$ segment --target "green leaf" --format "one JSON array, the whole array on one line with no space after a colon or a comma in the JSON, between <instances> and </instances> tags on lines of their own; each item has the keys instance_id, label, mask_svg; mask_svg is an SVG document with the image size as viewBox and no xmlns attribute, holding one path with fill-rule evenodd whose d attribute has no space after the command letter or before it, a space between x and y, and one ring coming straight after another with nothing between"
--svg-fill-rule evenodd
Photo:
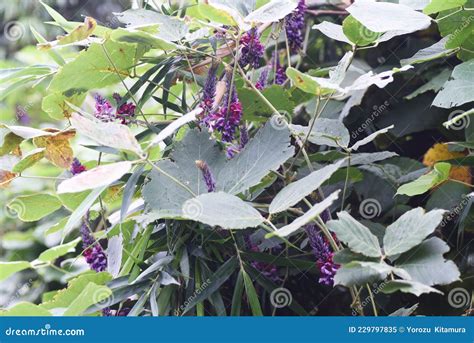
<instances>
[{"instance_id":1,"label":"green leaf","mask_svg":"<svg viewBox=\"0 0 474 343\"><path fill-rule=\"evenodd\" d=\"M387 227L383 242L385 254L389 257L408 251L418 245L429 235L435 230L443 218L444 210L434 210L427 213L421 208L416 208L405 213L395 222Z\"/></svg>"},{"instance_id":2,"label":"green leaf","mask_svg":"<svg viewBox=\"0 0 474 343\"><path fill-rule=\"evenodd\" d=\"M298 4L295 0L273 0L247 15L244 20L247 22L256 23L271 23L276 22L282 19L295 10Z\"/></svg>"},{"instance_id":3,"label":"green leaf","mask_svg":"<svg viewBox=\"0 0 474 343\"><path fill-rule=\"evenodd\" d=\"M71 178L64 181L58 186L57 192L58 194L67 193L76 193L91 189L95 189L100 187L107 186L116 181L131 170L132 166L132 163L128 161L123 161L99 166L76 175Z\"/></svg>"},{"instance_id":4,"label":"green leaf","mask_svg":"<svg viewBox=\"0 0 474 343\"><path fill-rule=\"evenodd\" d=\"M263 316L263 314L258 296L252 280L247 273L243 270L242 271L243 279L245 287L245 289L247 297L253 316Z\"/></svg>"},{"instance_id":5,"label":"green leaf","mask_svg":"<svg viewBox=\"0 0 474 343\"><path fill-rule=\"evenodd\" d=\"M268 210L271 214L281 212L298 203L307 196L317 189L337 171L345 161L344 159L332 164L324 167L316 171L301 179L290 184L281 190L273 199Z\"/></svg>"},{"instance_id":6,"label":"green leaf","mask_svg":"<svg viewBox=\"0 0 474 343\"><path fill-rule=\"evenodd\" d=\"M380 247L377 237L371 233L369 229L357 221L346 212L340 212L338 215L339 220L332 220L327 223L328 228L337 235L338 239L345 243L352 251L371 257L381 257L382 253Z\"/></svg>"},{"instance_id":7,"label":"green leaf","mask_svg":"<svg viewBox=\"0 0 474 343\"><path fill-rule=\"evenodd\" d=\"M86 96L87 92L77 91L66 91L65 93L57 92L49 94L43 98L42 103L42 110L46 112L52 119L60 120L71 117L71 116L74 111L74 109L67 104L70 103L76 106L80 106L83 102Z\"/></svg>"},{"instance_id":8,"label":"green leaf","mask_svg":"<svg viewBox=\"0 0 474 343\"><path fill-rule=\"evenodd\" d=\"M325 21L321 23L313 26L313 29L316 29L320 31L325 35L332 39L350 44L352 45L352 43L350 39L344 34L342 26L333 23L331 22Z\"/></svg>"},{"instance_id":9,"label":"green leaf","mask_svg":"<svg viewBox=\"0 0 474 343\"><path fill-rule=\"evenodd\" d=\"M200 14L209 20L218 23L230 26L236 26L237 24L232 15L223 9L220 9L205 3L202 3L197 5L198 10Z\"/></svg>"},{"instance_id":10,"label":"green leaf","mask_svg":"<svg viewBox=\"0 0 474 343\"><path fill-rule=\"evenodd\" d=\"M381 291L386 294L390 294L394 293L398 291L405 293L410 293L415 295L419 297L420 296L425 293L434 293L443 294L442 292L436 289L422 284L418 282L405 280L392 280L394 281L389 281L385 283Z\"/></svg>"},{"instance_id":11,"label":"green leaf","mask_svg":"<svg viewBox=\"0 0 474 343\"><path fill-rule=\"evenodd\" d=\"M239 88L238 91L239 98L241 101L245 120L246 119L252 121L259 121L266 120L274 114L265 102L258 96L257 97L253 90L246 88ZM272 85L262 90L263 96L281 113L292 113L295 107L295 103L291 99L291 93L282 87L277 85Z\"/></svg>"},{"instance_id":12,"label":"green leaf","mask_svg":"<svg viewBox=\"0 0 474 343\"><path fill-rule=\"evenodd\" d=\"M9 202L7 206L16 213L21 220L27 222L31 222L36 221L52 213L61 208L62 204L57 197L49 194L43 193L31 195L20 196Z\"/></svg>"},{"instance_id":13,"label":"green leaf","mask_svg":"<svg viewBox=\"0 0 474 343\"><path fill-rule=\"evenodd\" d=\"M42 317L53 316L48 310L44 309L38 305L32 303L26 302L21 302L6 310L0 310L0 316L16 317L20 316L29 317Z\"/></svg>"},{"instance_id":14,"label":"green leaf","mask_svg":"<svg viewBox=\"0 0 474 343\"><path fill-rule=\"evenodd\" d=\"M363 285L367 283L371 283L377 281L384 280L392 270L392 267L382 262L375 262L353 261L340 267L337 272L334 278L334 283L337 285L342 285L349 287L356 285Z\"/></svg>"},{"instance_id":15,"label":"green leaf","mask_svg":"<svg viewBox=\"0 0 474 343\"><path fill-rule=\"evenodd\" d=\"M112 122L106 123L96 120L89 119L76 113L74 113L71 118L71 123L78 132L80 134L91 139L100 144L118 149L131 151L140 156L144 155L143 154L141 147L131 131L127 126ZM105 131L108 134L104 134Z\"/></svg>"},{"instance_id":16,"label":"green leaf","mask_svg":"<svg viewBox=\"0 0 474 343\"><path fill-rule=\"evenodd\" d=\"M98 285L90 281L86 286L77 296L70 304L66 310L63 315L66 316L77 316L83 313L88 307L100 302L108 298L112 293L112 292L108 287L104 286Z\"/></svg>"},{"instance_id":17,"label":"green leaf","mask_svg":"<svg viewBox=\"0 0 474 343\"><path fill-rule=\"evenodd\" d=\"M68 308L78 297L86 287L89 283L93 283L97 285L104 285L112 279L111 275L105 272L96 273L94 272L89 272L75 278L69 282L67 288L61 290L56 293L51 300L40 305L42 308L50 310L56 308Z\"/></svg>"},{"instance_id":18,"label":"green leaf","mask_svg":"<svg viewBox=\"0 0 474 343\"><path fill-rule=\"evenodd\" d=\"M37 45L38 49L43 50L47 50L57 46L72 44L78 42L85 40L91 35L97 26L96 20L91 17L85 17L84 22L78 25L65 36L58 36L56 41L48 42L41 43Z\"/></svg>"},{"instance_id":19,"label":"green leaf","mask_svg":"<svg viewBox=\"0 0 474 343\"><path fill-rule=\"evenodd\" d=\"M213 193L202 194L185 202L183 206L183 213L185 218L201 222L211 226L219 226L225 229L243 229L251 227L256 227L262 223L264 219L256 209L236 196L221 192L211 192Z\"/></svg>"},{"instance_id":20,"label":"green leaf","mask_svg":"<svg viewBox=\"0 0 474 343\"><path fill-rule=\"evenodd\" d=\"M44 232L45 236L55 233L59 231L63 230L69 218L70 217L66 217L60 220L60 221L49 228Z\"/></svg>"},{"instance_id":21,"label":"green leaf","mask_svg":"<svg viewBox=\"0 0 474 343\"><path fill-rule=\"evenodd\" d=\"M290 67L286 69L286 74L296 87L307 93L319 96L323 96L328 95L335 93L338 89L338 85L332 83L327 79L315 77L308 75L294 68Z\"/></svg>"},{"instance_id":22,"label":"green leaf","mask_svg":"<svg viewBox=\"0 0 474 343\"><path fill-rule=\"evenodd\" d=\"M448 49L445 47L449 37L445 37L438 42L433 45L423 49L419 50L416 54L409 58L401 60L400 62L402 66L408 65L412 65L422 63L449 56L455 52L456 52L456 49Z\"/></svg>"},{"instance_id":23,"label":"green leaf","mask_svg":"<svg viewBox=\"0 0 474 343\"><path fill-rule=\"evenodd\" d=\"M243 275L242 270L239 274L237 279L235 283L233 295L232 300L231 316L240 316L242 304L242 299L244 287Z\"/></svg>"},{"instance_id":24,"label":"green leaf","mask_svg":"<svg viewBox=\"0 0 474 343\"><path fill-rule=\"evenodd\" d=\"M175 44L160 38L152 34L141 30L128 28L129 29L118 28L113 31L110 37L117 42L123 43L140 44L146 46L148 46L153 49L168 50L177 50L181 48Z\"/></svg>"},{"instance_id":25,"label":"green leaf","mask_svg":"<svg viewBox=\"0 0 474 343\"><path fill-rule=\"evenodd\" d=\"M9 132L3 136L3 142L1 147L0 148L0 156L6 155L7 154L11 152L18 147L23 140L23 138L17 135L12 132ZM7 129L0 126L0 130L7 130Z\"/></svg>"},{"instance_id":26,"label":"green leaf","mask_svg":"<svg viewBox=\"0 0 474 343\"><path fill-rule=\"evenodd\" d=\"M449 246L439 238L433 237L426 240L422 243L411 250L406 252L396 259L396 266L403 269L408 272L412 280L429 286L436 285L446 285L459 280L460 273L456 265L453 261L448 261L444 259L443 255L449 251Z\"/></svg>"},{"instance_id":27,"label":"green leaf","mask_svg":"<svg viewBox=\"0 0 474 343\"><path fill-rule=\"evenodd\" d=\"M429 173L422 176L416 180L409 183L403 185L399 187L396 194L412 196L422 194L426 192L447 180L449 177L449 173L451 169L451 164L444 162L439 162L434 165L434 169Z\"/></svg>"},{"instance_id":28,"label":"green leaf","mask_svg":"<svg viewBox=\"0 0 474 343\"><path fill-rule=\"evenodd\" d=\"M385 128L377 131L362 139L358 141L350 148L352 151L356 151L361 147L370 143L375 140L378 136L386 133L390 130L394 128L394 124L390 126Z\"/></svg>"},{"instance_id":29,"label":"green leaf","mask_svg":"<svg viewBox=\"0 0 474 343\"><path fill-rule=\"evenodd\" d=\"M343 32L348 39L355 45L361 47L369 45L377 41L377 40L381 35L381 33L377 33L370 30L363 25L356 19L352 16L348 16L343 22L342 29L343 27Z\"/></svg>"},{"instance_id":30,"label":"green leaf","mask_svg":"<svg viewBox=\"0 0 474 343\"><path fill-rule=\"evenodd\" d=\"M27 154L23 156L22 160L15 165L12 171L16 173L21 173L26 169L34 165L35 164L44 157L45 153L45 148L39 148L31 151Z\"/></svg>"},{"instance_id":31,"label":"green leaf","mask_svg":"<svg viewBox=\"0 0 474 343\"><path fill-rule=\"evenodd\" d=\"M423 13L418 12L407 6L398 4L383 2L376 2L369 0L358 0L349 7L347 9L348 12L363 25L374 32L401 31L407 33L425 29L429 27L431 23L431 18Z\"/></svg>"},{"instance_id":32,"label":"green leaf","mask_svg":"<svg viewBox=\"0 0 474 343\"><path fill-rule=\"evenodd\" d=\"M106 86L121 82L121 80L129 76L129 70L133 67L136 58L140 57L137 51L136 45L125 43L119 43L112 40L108 40L102 44L94 43L86 50L81 51L77 57L72 61L63 66L54 77L49 87L50 91L63 92L70 89L83 90L102 88Z\"/></svg>"},{"instance_id":33,"label":"green leaf","mask_svg":"<svg viewBox=\"0 0 474 343\"><path fill-rule=\"evenodd\" d=\"M334 201L338 198L339 190L328 196L322 201L316 204L309 210L303 215L294 220L293 222L277 230L266 235L265 237L269 238L276 235L280 237L286 237L291 235L305 225L316 218L320 214L326 209L330 207Z\"/></svg>"},{"instance_id":34,"label":"green leaf","mask_svg":"<svg viewBox=\"0 0 474 343\"><path fill-rule=\"evenodd\" d=\"M74 240L68 243L53 247L42 252L37 259L38 261L45 262L51 262L55 260L59 257L66 255L67 253L75 251L75 247L81 240L80 236Z\"/></svg>"},{"instance_id":35,"label":"green leaf","mask_svg":"<svg viewBox=\"0 0 474 343\"><path fill-rule=\"evenodd\" d=\"M455 8L461 7L466 4L467 0L431 0L431 2L424 8L423 12L428 15Z\"/></svg>"},{"instance_id":36,"label":"green leaf","mask_svg":"<svg viewBox=\"0 0 474 343\"><path fill-rule=\"evenodd\" d=\"M30 262L24 261L4 262L0 261L0 281L2 281L6 279L13 274L23 270L26 269L31 268L31 266Z\"/></svg>"},{"instance_id":37,"label":"green leaf","mask_svg":"<svg viewBox=\"0 0 474 343\"><path fill-rule=\"evenodd\" d=\"M442 108L450 108L455 107L474 101L474 84L472 81L474 77L474 60L471 60L455 67L451 76L451 79L446 82L442 90L437 95L433 102L433 105Z\"/></svg>"},{"instance_id":38,"label":"green leaf","mask_svg":"<svg viewBox=\"0 0 474 343\"><path fill-rule=\"evenodd\" d=\"M309 136L308 133L309 128L301 125L291 125L291 129L293 133L298 135L303 141L308 136L308 140L312 143L318 145L325 145L333 147L348 147L350 140L350 133L341 121L334 119L318 118L315 122Z\"/></svg>"}]
</instances>

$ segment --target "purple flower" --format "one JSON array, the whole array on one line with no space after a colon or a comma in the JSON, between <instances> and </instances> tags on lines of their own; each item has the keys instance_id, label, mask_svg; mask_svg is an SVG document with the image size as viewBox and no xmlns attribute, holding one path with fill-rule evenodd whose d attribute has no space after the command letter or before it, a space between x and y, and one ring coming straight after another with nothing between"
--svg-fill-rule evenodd
<instances>
[{"instance_id":1,"label":"purple flower","mask_svg":"<svg viewBox=\"0 0 474 343\"><path fill-rule=\"evenodd\" d=\"M281 280L278 274L278 270L276 266L272 264L266 263L265 262L251 261L251 266L257 270L263 275L274 282L276 282L281 281ZM245 240L249 248L252 252L260 252L259 246L253 243L252 244L250 237L246 235Z\"/></svg>"},{"instance_id":2,"label":"purple flower","mask_svg":"<svg viewBox=\"0 0 474 343\"><path fill-rule=\"evenodd\" d=\"M256 83L255 86L258 90L263 90L267 85L269 70L268 66L267 68L266 66L262 71L259 76L259 78Z\"/></svg>"},{"instance_id":3,"label":"purple flower","mask_svg":"<svg viewBox=\"0 0 474 343\"><path fill-rule=\"evenodd\" d=\"M332 286L334 282L334 277L340 265L334 263L333 260L334 253L332 252L328 242L321 235L316 228L315 224L308 224L305 228L313 254L315 256L317 265L320 271L320 276L319 283L330 286Z\"/></svg>"},{"instance_id":4,"label":"purple flower","mask_svg":"<svg viewBox=\"0 0 474 343\"><path fill-rule=\"evenodd\" d=\"M112 106L110 102L100 95L96 93L95 98L95 112L94 114L96 118L103 122L113 122L116 118L113 107Z\"/></svg>"},{"instance_id":5,"label":"purple flower","mask_svg":"<svg viewBox=\"0 0 474 343\"><path fill-rule=\"evenodd\" d=\"M274 56L273 61L275 74L274 79L274 83L278 85L281 85L285 83L287 79L285 68L282 67L280 63L280 59L277 53L275 53Z\"/></svg>"},{"instance_id":6,"label":"purple flower","mask_svg":"<svg viewBox=\"0 0 474 343\"><path fill-rule=\"evenodd\" d=\"M242 106L238 98L236 89L232 82L232 76L231 72L227 72L226 79L227 91L222 100L221 105L218 109L204 117L203 122L210 130L212 132L216 131L222 134L222 142L232 142L235 136L235 133L240 123L242 115Z\"/></svg>"},{"instance_id":7,"label":"purple flower","mask_svg":"<svg viewBox=\"0 0 474 343\"><path fill-rule=\"evenodd\" d=\"M206 162L201 160L198 160L195 162L197 167L202 171L203 177L208 190L208 192L214 192L216 188L216 182L214 177L209 167Z\"/></svg>"},{"instance_id":8,"label":"purple flower","mask_svg":"<svg viewBox=\"0 0 474 343\"><path fill-rule=\"evenodd\" d=\"M72 163L71 164L70 171L73 176L81 173L85 171L86 171L86 167L83 165L81 163L77 158L74 158Z\"/></svg>"},{"instance_id":9,"label":"purple flower","mask_svg":"<svg viewBox=\"0 0 474 343\"><path fill-rule=\"evenodd\" d=\"M247 127L243 125L240 129L240 142L237 146L237 144L232 145L227 148L226 155L228 159L231 159L245 147L249 140Z\"/></svg>"},{"instance_id":10,"label":"purple flower","mask_svg":"<svg viewBox=\"0 0 474 343\"><path fill-rule=\"evenodd\" d=\"M304 17L306 9L305 0L300 0L297 7L293 13L289 14L286 18L285 28L288 41L292 52L297 52L302 48L304 37L303 33L305 25Z\"/></svg>"},{"instance_id":11,"label":"purple flower","mask_svg":"<svg viewBox=\"0 0 474 343\"><path fill-rule=\"evenodd\" d=\"M94 237L93 237L89 228L89 224L88 215L86 215L84 219L81 227L80 232L82 239L82 243L84 251L83 254L85 258L91 269L97 272L101 272L106 270L107 266L107 258L104 251L102 247L99 243L95 241Z\"/></svg>"},{"instance_id":12,"label":"purple flower","mask_svg":"<svg viewBox=\"0 0 474 343\"><path fill-rule=\"evenodd\" d=\"M113 95L118 107L116 113L116 117L120 120L121 124L126 125L128 125L131 121L131 117L132 119L135 115L136 106L133 103L129 102L124 102L123 103L122 98L119 94L115 93Z\"/></svg>"},{"instance_id":13,"label":"purple flower","mask_svg":"<svg viewBox=\"0 0 474 343\"><path fill-rule=\"evenodd\" d=\"M211 66L208 73L205 85L203 91L202 104L203 108L208 112L209 112L213 109L216 91L217 77L216 75L218 67L217 63Z\"/></svg>"},{"instance_id":14,"label":"purple flower","mask_svg":"<svg viewBox=\"0 0 474 343\"><path fill-rule=\"evenodd\" d=\"M258 68L260 59L262 58L265 50L263 45L260 41L260 35L257 28L252 28L243 35L240 40L241 46L242 44L241 55L239 62L242 68L248 65L254 68Z\"/></svg>"}]
</instances>

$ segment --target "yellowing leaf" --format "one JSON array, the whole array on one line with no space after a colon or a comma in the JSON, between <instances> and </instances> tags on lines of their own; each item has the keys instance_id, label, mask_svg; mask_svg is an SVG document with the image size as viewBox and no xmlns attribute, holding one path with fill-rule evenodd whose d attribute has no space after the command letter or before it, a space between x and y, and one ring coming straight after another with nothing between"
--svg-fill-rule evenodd
<instances>
[{"instance_id":1,"label":"yellowing leaf","mask_svg":"<svg viewBox=\"0 0 474 343\"><path fill-rule=\"evenodd\" d=\"M55 165L61 168L69 168L72 162L73 158L73 151L71 146L68 140L75 136L76 130L68 130L66 131L62 131L57 133L53 136L44 136L35 138L33 141L36 146L40 148L45 148L45 157L49 160Z\"/></svg>"},{"instance_id":2,"label":"yellowing leaf","mask_svg":"<svg viewBox=\"0 0 474 343\"><path fill-rule=\"evenodd\" d=\"M90 17L86 17L83 24L78 25L77 27L68 34L64 36L58 36L56 40L51 42L41 43L37 45L39 50L47 50L52 48L58 45L65 45L84 40L88 38L93 32L97 26L96 20Z\"/></svg>"}]
</instances>

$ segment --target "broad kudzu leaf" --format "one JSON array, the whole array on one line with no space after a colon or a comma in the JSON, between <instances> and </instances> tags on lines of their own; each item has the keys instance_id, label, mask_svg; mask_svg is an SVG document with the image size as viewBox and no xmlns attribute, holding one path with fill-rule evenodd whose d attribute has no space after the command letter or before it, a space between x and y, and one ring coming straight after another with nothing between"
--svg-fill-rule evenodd
<instances>
[{"instance_id":1,"label":"broad kudzu leaf","mask_svg":"<svg viewBox=\"0 0 474 343\"><path fill-rule=\"evenodd\" d=\"M76 175L71 178L64 181L58 186L57 192L58 194L67 193L76 193L91 189L95 189L100 187L107 186L118 180L124 175L129 172L132 167L132 163L128 161L123 161L99 166Z\"/></svg>"},{"instance_id":2,"label":"broad kudzu leaf","mask_svg":"<svg viewBox=\"0 0 474 343\"><path fill-rule=\"evenodd\" d=\"M301 125L291 125L291 129L293 133L299 136L302 141L307 137L309 142L318 145L325 145L333 147L348 147L350 140L350 136L349 132L342 122L336 119L318 118L315 122L311 131L308 136L309 128Z\"/></svg>"},{"instance_id":3,"label":"broad kudzu leaf","mask_svg":"<svg viewBox=\"0 0 474 343\"><path fill-rule=\"evenodd\" d=\"M85 40L91 35L97 26L97 23L95 19L91 17L85 17L84 23L79 25L66 35L64 36L58 36L56 41L41 43L37 45L40 50L47 50L57 46L66 45Z\"/></svg>"},{"instance_id":4,"label":"broad kudzu leaf","mask_svg":"<svg viewBox=\"0 0 474 343\"><path fill-rule=\"evenodd\" d=\"M101 88L117 83L129 76L129 69L133 67L136 58L140 57L135 44L121 43L109 39L102 44L96 43L92 43L88 49L81 51L75 60L64 65L54 77L49 87L50 91L61 92L72 89L77 90L85 90Z\"/></svg>"},{"instance_id":5,"label":"broad kudzu leaf","mask_svg":"<svg viewBox=\"0 0 474 343\"><path fill-rule=\"evenodd\" d=\"M31 268L31 266L30 262L26 261L18 261L6 262L0 261L0 281L2 281L6 279L13 274L26 269Z\"/></svg>"},{"instance_id":6,"label":"broad kudzu leaf","mask_svg":"<svg viewBox=\"0 0 474 343\"><path fill-rule=\"evenodd\" d=\"M349 287L356 285L363 285L367 283L371 283L377 281L384 280L392 270L392 267L383 262L353 261L340 267L337 272L334 278L334 283L337 285L342 285Z\"/></svg>"},{"instance_id":7,"label":"broad kudzu leaf","mask_svg":"<svg viewBox=\"0 0 474 343\"><path fill-rule=\"evenodd\" d=\"M42 193L37 194L21 196L16 198L9 202L7 206L13 211L17 214L19 219L26 222L31 222L36 221L54 212L59 209L62 205L60 200L55 196L50 194Z\"/></svg>"},{"instance_id":8,"label":"broad kudzu leaf","mask_svg":"<svg viewBox=\"0 0 474 343\"><path fill-rule=\"evenodd\" d=\"M331 22L325 21L321 23L313 26L313 29L316 29L320 31L325 35L332 39L350 44L352 44L351 40L345 35L344 31L342 26L333 23Z\"/></svg>"},{"instance_id":9,"label":"broad kudzu leaf","mask_svg":"<svg viewBox=\"0 0 474 343\"><path fill-rule=\"evenodd\" d=\"M68 103L70 103L76 106L80 106L85 99L87 93L80 91L67 91L63 93L59 92L51 93L43 98L42 103L42 110L46 112L52 118L57 120L61 120L65 118L70 118L74 110Z\"/></svg>"},{"instance_id":10,"label":"broad kudzu leaf","mask_svg":"<svg viewBox=\"0 0 474 343\"><path fill-rule=\"evenodd\" d=\"M39 148L45 148L44 157L57 166L65 169L69 169L73 160L73 156L74 154L71 146L69 140L75 136L76 132L75 130L67 130L65 131L53 132L53 135L47 136L42 136L33 138L33 143Z\"/></svg>"},{"instance_id":11,"label":"broad kudzu leaf","mask_svg":"<svg viewBox=\"0 0 474 343\"><path fill-rule=\"evenodd\" d=\"M471 60L455 67L451 76L451 79L446 82L442 90L437 95L433 102L433 105L442 108L448 108L457 107L470 102L474 101L474 85L472 81L474 74L474 60Z\"/></svg>"},{"instance_id":12,"label":"broad kudzu leaf","mask_svg":"<svg viewBox=\"0 0 474 343\"><path fill-rule=\"evenodd\" d=\"M94 272L88 272L75 278L69 282L67 288L63 289L59 291L54 295L52 300L42 303L40 306L45 309L49 310L57 308L66 308L70 307L87 286L90 282L96 285L102 286L112 280L111 275L105 272L96 273ZM97 294L97 297L101 298L101 294ZM107 289L104 291L108 293Z\"/></svg>"},{"instance_id":13,"label":"broad kudzu leaf","mask_svg":"<svg viewBox=\"0 0 474 343\"><path fill-rule=\"evenodd\" d=\"M134 29L130 28L126 29L120 28L113 31L111 35L111 39L118 42L123 43L140 44L144 46L149 47L153 49L168 50L177 50L181 47L169 41L160 38L151 33L144 31L143 32L144 28L138 29ZM159 30L155 28L154 31Z\"/></svg>"},{"instance_id":14,"label":"broad kudzu leaf","mask_svg":"<svg viewBox=\"0 0 474 343\"><path fill-rule=\"evenodd\" d=\"M116 123L106 123L96 120L89 119L74 112L71 118L71 122L79 134L83 135L105 146L106 146L118 149L131 151L140 156L143 154L141 147L131 131L127 126Z\"/></svg>"},{"instance_id":15,"label":"broad kudzu leaf","mask_svg":"<svg viewBox=\"0 0 474 343\"><path fill-rule=\"evenodd\" d=\"M459 280L460 273L456 265L453 261L445 260L443 255L449 252L449 246L439 238L433 237L426 240L411 250L404 253L399 257L395 261L396 266L405 270L410 275L412 280L429 286L436 285L446 285Z\"/></svg>"},{"instance_id":16,"label":"broad kudzu leaf","mask_svg":"<svg viewBox=\"0 0 474 343\"><path fill-rule=\"evenodd\" d=\"M320 187L327 180L341 167L345 160L343 159L333 164L323 167L303 178L290 184L281 190L273 199L268 210L271 214L281 212L298 203L304 198Z\"/></svg>"},{"instance_id":17,"label":"broad kudzu leaf","mask_svg":"<svg viewBox=\"0 0 474 343\"><path fill-rule=\"evenodd\" d=\"M18 147L23 140L23 138L17 135L12 132L8 132L8 128L2 128L0 124L0 132L4 132L5 134L3 137L3 142L0 148L0 156L6 155L7 154L18 148Z\"/></svg>"},{"instance_id":18,"label":"broad kudzu leaf","mask_svg":"<svg viewBox=\"0 0 474 343\"><path fill-rule=\"evenodd\" d=\"M419 297L423 294L428 293L434 293L443 294L443 292L431 287L415 281L403 280L392 280L385 283L381 291L386 294L390 294L394 293L398 291L405 293L410 293L415 295Z\"/></svg>"},{"instance_id":19,"label":"broad kudzu leaf","mask_svg":"<svg viewBox=\"0 0 474 343\"><path fill-rule=\"evenodd\" d=\"M431 18L423 13L418 12L407 6L398 4L383 2L377 2L370 0L357 0L352 5L347 8L348 12L363 25L374 32L401 31L407 33L425 29L429 27L431 23Z\"/></svg>"},{"instance_id":20,"label":"broad kudzu leaf","mask_svg":"<svg viewBox=\"0 0 474 343\"><path fill-rule=\"evenodd\" d=\"M390 130L394 128L394 125L392 125L388 127L377 131L362 139L358 141L350 148L352 151L356 151L357 150L361 147L371 142L376 139L379 135L387 133Z\"/></svg>"},{"instance_id":21,"label":"broad kudzu leaf","mask_svg":"<svg viewBox=\"0 0 474 343\"><path fill-rule=\"evenodd\" d=\"M338 190L328 196L320 202L316 204L303 215L299 217L289 224L284 226L276 231L270 233L266 235L266 238L269 238L273 236L286 237L291 235L307 224L313 220L318 216L325 210L330 207L335 200L337 200L340 191Z\"/></svg>"},{"instance_id":22,"label":"broad kudzu leaf","mask_svg":"<svg viewBox=\"0 0 474 343\"><path fill-rule=\"evenodd\" d=\"M272 170L276 170L289 158L293 155L294 149L290 144L290 134L284 123L272 121L259 130L242 151L231 160L227 159L224 152L220 150L215 141L211 140L208 133L195 130L189 131L183 140L177 143L171 156L173 161L167 160L158 161L150 174L151 181L146 184L142 192L146 203L152 210L153 215L159 218L165 218L182 217L182 207L186 201L208 191L201 170L196 167L196 160L205 161L216 179L216 190L235 195L240 193L256 185Z\"/></svg>"},{"instance_id":23,"label":"broad kudzu leaf","mask_svg":"<svg viewBox=\"0 0 474 343\"><path fill-rule=\"evenodd\" d=\"M433 170L427 174L423 175L414 181L403 185L399 187L396 194L412 196L422 194L426 192L440 184L446 181L449 177L449 173L451 169L451 164L444 162L440 162L435 164Z\"/></svg>"},{"instance_id":24,"label":"broad kudzu leaf","mask_svg":"<svg viewBox=\"0 0 474 343\"><path fill-rule=\"evenodd\" d=\"M383 241L384 251L386 256L391 257L401 253L403 253L419 245L426 237L432 233L440 223L445 212L444 210L434 210L427 213L421 208L416 208L405 213L393 223L387 227Z\"/></svg>"},{"instance_id":25,"label":"broad kudzu leaf","mask_svg":"<svg viewBox=\"0 0 474 343\"><path fill-rule=\"evenodd\" d=\"M432 14L451 9L456 8L458 8L465 5L467 1L468 0L431 0L431 1L423 10L424 13L429 15Z\"/></svg>"},{"instance_id":26,"label":"broad kudzu leaf","mask_svg":"<svg viewBox=\"0 0 474 343\"><path fill-rule=\"evenodd\" d=\"M12 307L5 310L0 310L0 316L17 317L45 317L52 316L52 313L45 309L44 309L38 305L32 303L26 302L21 302L16 304Z\"/></svg>"},{"instance_id":27,"label":"broad kudzu leaf","mask_svg":"<svg viewBox=\"0 0 474 343\"><path fill-rule=\"evenodd\" d=\"M256 23L271 23L276 22L282 19L295 10L298 4L295 0L272 0L249 14L243 19L247 22Z\"/></svg>"},{"instance_id":28,"label":"broad kudzu leaf","mask_svg":"<svg viewBox=\"0 0 474 343\"><path fill-rule=\"evenodd\" d=\"M64 255L75 250L76 245L81 241L81 237L79 237L74 240L68 243L56 246L51 248L44 251L38 256L37 260L43 262L51 262Z\"/></svg>"},{"instance_id":29,"label":"broad kudzu leaf","mask_svg":"<svg viewBox=\"0 0 474 343\"><path fill-rule=\"evenodd\" d=\"M338 220L332 220L327 223L328 228L337 235L338 239L346 244L352 251L371 257L381 257L382 255L378 239L368 228L357 221L349 214L346 212L341 212L337 214L338 216Z\"/></svg>"},{"instance_id":30,"label":"broad kudzu leaf","mask_svg":"<svg viewBox=\"0 0 474 343\"><path fill-rule=\"evenodd\" d=\"M12 171L16 173L20 173L24 171L26 169L32 166L40 160L45 156L45 148L39 148L31 151L27 154L23 156L22 160L20 161L14 166Z\"/></svg>"},{"instance_id":31,"label":"broad kudzu leaf","mask_svg":"<svg viewBox=\"0 0 474 343\"><path fill-rule=\"evenodd\" d=\"M112 294L112 290L105 286L95 284L94 282L89 282L85 287L70 304L66 310L63 315L66 316L77 316L81 314L85 311L91 306L105 300Z\"/></svg>"},{"instance_id":32,"label":"broad kudzu leaf","mask_svg":"<svg viewBox=\"0 0 474 343\"><path fill-rule=\"evenodd\" d=\"M352 16L348 16L343 22L342 28L345 35L354 45L362 47L369 45L375 42L381 35L381 33L374 32L370 30L363 25L356 19Z\"/></svg>"},{"instance_id":33,"label":"broad kudzu leaf","mask_svg":"<svg viewBox=\"0 0 474 343\"><path fill-rule=\"evenodd\" d=\"M452 54L457 50L453 49L447 49L446 44L449 38L450 37L445 37L438 42L424 49L419 50L416 54L409 58L401 60L400 62L402 66L407 65L412 65L426 62L434 60L439 58L443 58L448 56Z\"/></svg>"},{"instance_id":34,"label":"broad kudzu leaf","mask_svg":"<svg viewBox=\"0 0 474 343\"><path fill-rule=\"evenodd\" d=\"M261 224L264 220L260 213L249 204L237 197L223 192L212 192L210 193L202 194L185 202L182 209L185 218L200 222L212 226L218 226L227 229L242 229L256 227Z\"/></svg>"}]
</instances>

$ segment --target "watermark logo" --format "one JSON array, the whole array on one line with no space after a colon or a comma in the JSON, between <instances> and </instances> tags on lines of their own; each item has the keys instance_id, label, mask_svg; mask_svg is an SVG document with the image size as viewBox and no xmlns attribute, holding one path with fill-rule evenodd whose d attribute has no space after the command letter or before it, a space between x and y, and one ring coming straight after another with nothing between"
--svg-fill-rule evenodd
<instances>
[{"instance_id":1,"label":"watermark logo","mask_svg":"<svg viewBox=\"0 0 474 343\"><path fill-rule=\"evenodd\" d=\"M186 201L182 209L184 216L184 217L192 220L196 220L202 215L203 211L203 206L201 202L199 200L195 199L191 199L187 201Z\"/></svg>"},{"instance_id":2,"label":"watermark logo","mask_svg":"<svg viewBox=\"0 0 474 343\"><path fill-rule=\"evenodd\" d=\"M4 27L4 35L6 39L13 42L16 41L20 40L24 35L26 30L24 25L21 23L17 21L9 21Z\"/></svg>"},{"instance_id":3,"label":"watermark logo","mask_svg":"<svg viewBox=\"0 0 474 343\"><path fill-rule=\"evenodd\" d=\"M469 306L471 302L471 293L467 290L463 288L459 287L451 290L448 295L448 302L451 307L456 308L464 308Z\"/></svg>"},{"instance_id":4,"label":"watermark logo","mask_svg":"<svg viewBox=\"0 0 474 343\"><path fill-rule=\"evenodd\" d=\"M450 122L450 124L449 128L456 131L463 130L469 126L470 124L470 117L466 115L467 116L463 116L456 120L452 122L451 121L455 118L465 113L465 111L461 110L456 110L452 112L451 112L448 117L448 122Z\"/></svg>"},{"instance_id":5,"label":"watermark logo","mask_svg":"<svg viewBox=\"0 0 474 343\"><path fill-rule=\"evenodd\" d=\"M369 220L373 219L377 217L381 214L382 210L382 208L380 202L375 199L371 198L369 198L364 200L360 203L359 210L360 215L365 219Z\"/></svg>"},{"instance_id":6,"label":"watermark logo","mask_svg":"<svg viewBox=\"0 0 474 343\"><path fill-rule=\"evenodd\" d=\"M270 295L270 301L272 305L276 308L283 308L287 306L291 305L293 298L292 300L292 295L290 291L285 288L281 287L273 290Z\"/></svg>"}]
</instances>

